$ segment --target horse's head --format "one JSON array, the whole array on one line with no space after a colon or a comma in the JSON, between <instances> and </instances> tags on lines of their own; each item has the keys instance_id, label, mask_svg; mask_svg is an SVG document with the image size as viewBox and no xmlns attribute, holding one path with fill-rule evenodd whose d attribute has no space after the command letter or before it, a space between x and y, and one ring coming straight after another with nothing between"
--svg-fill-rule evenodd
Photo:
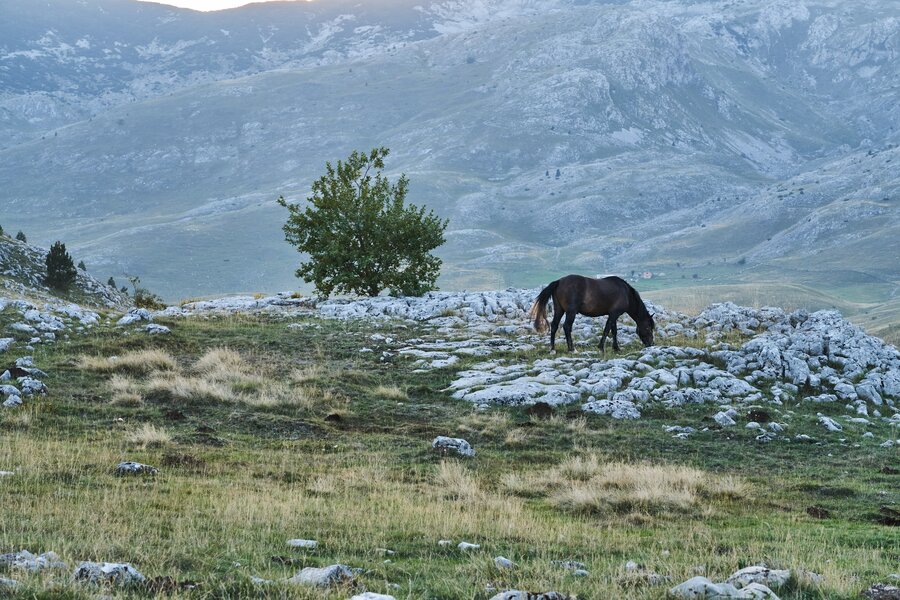
<instances>
[{"instance_id":1,"label":"horse's head","mask_svg":"<svg viewBox=\"0 0 900 600\"><path fill-rule=\"evenodd\" d=\"M641 319L637 322L637 333L644 346L648 347L653 345L653 332L655 328L655 323L652 316L648 313L645 318Z\"/></svg>"}]
</instances>

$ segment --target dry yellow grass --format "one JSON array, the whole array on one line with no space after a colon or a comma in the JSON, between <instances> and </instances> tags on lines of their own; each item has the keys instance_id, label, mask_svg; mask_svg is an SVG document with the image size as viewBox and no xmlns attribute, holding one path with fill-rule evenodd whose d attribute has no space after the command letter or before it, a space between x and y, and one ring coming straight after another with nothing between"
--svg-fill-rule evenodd
<instances>
[{"instance_id":1,"label":"dry yellow grass","mask_svg":"<svg viewBox=\"0 0 900 600\"><path fill-rule=\"evenodd\" d=\"M149 423L146 423L141 426L126 433L125 438L128 443L144 448L155 448L167 445L172 441L171 435L163 428L154 425Z\"/></svg>"},{"instance_id":2,"label":"dry yellow grass","mask_svg":"<svg viewBox=\"0 0 900 600\"><path fill-rule=\"evenodd\" d=\"M554 506L575 512L612 515L626 513L661 514L674 511L706 510L709 499L735 499L745 497L748 489L739 478L715 476L695 468L675 465L660 465L640 463L605 462L595 454L571 457L556 467L543 471L524 474L508 474L500 480L504 488L511 493L526 496L546 496Z\"/></svg>"},{"instance_id":3,"label":"dry yellow grass","mask_svg":"<svg viewBox=\"0 0 900 600\"><path fill-rule=\"evenodd\" d=\"M508 446L523 446L528 440L528 434L525 429L515 428L508 431L504 439L504 443Z\"/></svg>"},{"instance_id":4,"label":"dry yellow grass","mask_svg":"<svg viewBox=\"0 0 900 600\"><path fill-rule=\"evenodd\" d=\"M483 493L476 479L465 466L456 461L442 461L438 466L434 481L444 498L472 501L482 497Z\"/></svg>"},{"instance_id":5,"label":"dry yellow grass","mask_svg":"<svg viewBox=\"0 0 900 600\"><path fill-rule=\"evenodd\" d=\"M396 385L379 385L373 389L373 394L384 398L398 400L404 400L408 399L407 393Z\"/></svg>"},{"instance_id":6,"label":"dry yellow grass","mask_svg":"<svg viewBox=\"0 0 900 600\"><path fill-rule=\"evenodd\" d=\"M202 378L188 377L178 374L170 375L155 375L145 383L146 395L156 400L163 401L178 401L195 403L218 402L232 402L237 400L238 396L227 385L214 381L210 381Z\"/></svg>"},{"instance_id":7,"label":"dry yellow grass","mask_svg":"<svg viewBox=\"0 0 900 600\"><path fill-rule=\"evenodd\" d=\"M104 373L121 373L146 374L156 371L173 371L178 368L177 361L167 352L156 349L145 349L125 353L120 356L103 357L91 356L81 356L79 360L79 368Z\"/></svg>"}]
</instances>

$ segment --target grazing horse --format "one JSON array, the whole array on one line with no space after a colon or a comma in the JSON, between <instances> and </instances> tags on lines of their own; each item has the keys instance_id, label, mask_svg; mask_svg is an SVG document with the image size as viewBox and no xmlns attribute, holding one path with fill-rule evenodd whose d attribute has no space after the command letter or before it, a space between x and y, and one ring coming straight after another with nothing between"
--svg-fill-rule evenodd
<instances>
[{"instance_id":1,"label":"grazing horse","mask_svg":"<svg viewBox=\"0 0 900 600\"><path fill-rule=\"evenodd\" d=\"M530 310L529 317L534 319L534 329L541 333L547 329L547 304L552 295L554 306L554 314L551 326L550 347L552 351L555 347L555 338L561 318L565 315L564 329L568 350L573 352L574 348L571 333L572 325L577 314L593 317L605 315L609 315L600 341L600 350L603 351L606 336L611 333L614 351L619 351L617 336L617 319L625 312L636 322L638 335L645 346L651 346L653 342L654 320L636 290L621 278L613 276L597 279L572 274L552 282L541 291Z\"/></svg>"}]
</instances>

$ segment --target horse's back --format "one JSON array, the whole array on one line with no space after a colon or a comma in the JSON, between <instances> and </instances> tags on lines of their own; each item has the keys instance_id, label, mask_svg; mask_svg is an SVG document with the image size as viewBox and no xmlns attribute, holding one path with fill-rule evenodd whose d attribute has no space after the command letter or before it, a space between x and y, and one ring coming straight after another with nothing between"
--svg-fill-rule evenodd
<instances>
[{"instance_id":1,"label":"horse's back","mask_svg":"<svg viewBox=\"0 0 900 600\"><path fill-rule=\"evenodd\" d=\"M559 284L554 299L561 301L564 309L572 307L579 312L587 316L599 316L608 314L614 311L623 311L627 308L629 295L628 290L630 286L622 279L616 276L611 276L598 279L575 274L570 274L558 280Z\"/></svg>"}]
</instances>

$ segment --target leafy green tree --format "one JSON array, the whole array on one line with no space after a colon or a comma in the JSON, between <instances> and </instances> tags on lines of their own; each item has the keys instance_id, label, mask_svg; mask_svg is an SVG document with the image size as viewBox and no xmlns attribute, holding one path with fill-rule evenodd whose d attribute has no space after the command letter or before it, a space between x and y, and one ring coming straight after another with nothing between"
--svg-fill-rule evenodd
<instances>
[{"instance_id":1,"label":"leafy green tree","mask_svg":"<svg viewBox=\"0 0 900 600\"><path fill-rule=\"evenodd\" d=\"M308 254L309 260L301 263L295 275L314 284L319 295L326 298L334 292L375 296L385 289L396 295L419 295L434 289L442 261L430 252L444 243L444 232L448 223L424 208L405 204L409 181L404 174L393 185L382 173L389 149L374 148L367 154L355 151L347 159L336 164L326 163L326 173L312 184L312 193L305 207L287 202L282 195L277 201L290 212L284 228L286 238L299 252Z\"/></svg>"},{"instance_id":2,"label":"leafy green tree","mask_svg":"<svg viewBox=\"0 0 900 600\"><path fill-rule=\"evenodd\" d=\"M76 269L72 258L68 253L65 246L62 242L58 241L53 244L48 253L45 260L47 271L47 275L45 279L45 284L54 289L63 291L67 291L76 281Z\"/></svg>"},{"instance_id":3,"label":"leafy green tree","mask_svg":"<svg viewBox=\"0 0 900 600\"><path fill-rule=\"evenodd\" d=\"M25 234L20 229L16 235L16 239L24 243L28 243Z\"/></svg>"},{"instance_id":4,"label":"leafy green tree","mask_svg":"<svg viewBox=\"0 0 900 600\"><path fill-rule=\"evenodd\" d=\"M114 289L117 289L117 285L113 277L112 276L108 279L107 284L108 286Z\"/></svg>"},{"instance_id":5,"label":"leafy green tree","mask_svg":"<svg viewBox=\"0 0 900 600\"><path fill-rule=\"evenodd\" d=\"M77 268L81 270L86 271L86 266L83 260L78 262Z\"/></svg>"},{"instance_id":6,"label":"leafy green tree","mask_svg":"<svg viewBox=\"0 0 900 600\"><path fill-rule=\"evenodd\" d=\"M0 226L0 236L3 236L4 235L4 231L2 226Z\"/></svg>"}]
</instances>

